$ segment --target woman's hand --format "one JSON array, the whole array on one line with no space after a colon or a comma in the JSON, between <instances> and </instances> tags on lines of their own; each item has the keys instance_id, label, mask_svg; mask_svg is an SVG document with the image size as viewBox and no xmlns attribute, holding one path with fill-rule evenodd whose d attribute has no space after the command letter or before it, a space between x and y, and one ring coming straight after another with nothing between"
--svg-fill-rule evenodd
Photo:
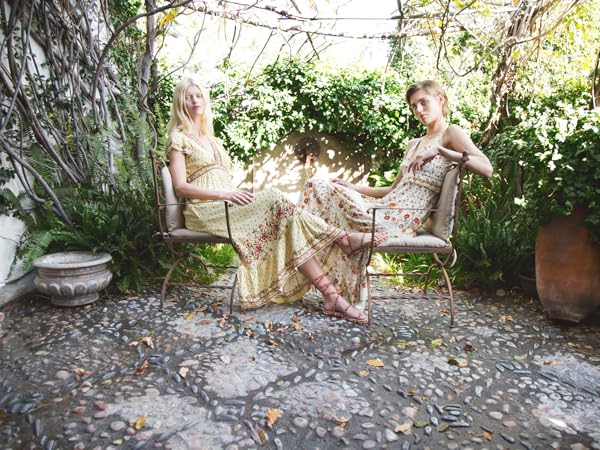
<instances>
[{"instance_id":1,"label":"woman's hand","mask_svg":"<svg viewBox=\"0 0 600 450\"><path fill-rule=\"evenodd\" d=\"M332 178L331 180L330 178L331 183L336 184L355 190L357 190L355 185L347 181L340 179L336 178Z\"/></svg>"},{"instance_id":2,"label":"woman's hand","mask_svg":"<svg viewBox=\"0 0 600 450\"><path fill-rule=\"evenodd\" d=\"M442 145L436 145L438 146L433 146L420 153L413 159L409 165L408 170L414 174L417 172L422 170L425 165L438 155L440 154L440 148L443 149Z\"/></svg>"},{"instance_id":3,"label":"woman's hand","mask_svg":"<svg viewBox=\"0 0 600 450\"><path fill-rule=\"evenodd\" d=\"M254 201L254 195L249 192L241 190L237 190L235 191L231 191L227 192L226 200L234 204L244 206L249 204Z\"/></svg>"}]
</instances>

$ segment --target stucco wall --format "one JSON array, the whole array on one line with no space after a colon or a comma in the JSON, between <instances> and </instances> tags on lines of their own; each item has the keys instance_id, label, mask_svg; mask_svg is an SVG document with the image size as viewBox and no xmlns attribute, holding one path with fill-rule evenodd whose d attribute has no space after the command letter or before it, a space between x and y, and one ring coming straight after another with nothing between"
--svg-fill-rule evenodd
<instances>
[{"instance_id":1,"label":"stucco wall","mask_svg":"<svg viewBox=\"0 0 600 450\"><path fill-rule=\"evenodd\" d=\"M371 167L371 159L351 149L344 148L335 137L326 134L310 133L292 133L272 150L264 150L257 156L249 167L236 171L235 182L243 189L258 191L268 188L276 188L282 191L292 202L296 203L298 199L308 175L309 168L302 164L293 152L299 140L309 137L314 138L320 145L320 155L314 165L314 172L313 177L325 179L337 177L356 183L365 182Z\"/></svg>"}]
</instances>

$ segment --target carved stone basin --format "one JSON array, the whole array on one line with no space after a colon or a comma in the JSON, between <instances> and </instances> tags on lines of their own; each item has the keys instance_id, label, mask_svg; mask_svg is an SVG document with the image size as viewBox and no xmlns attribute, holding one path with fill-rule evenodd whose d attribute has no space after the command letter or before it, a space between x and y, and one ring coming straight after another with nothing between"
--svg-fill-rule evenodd
<instances>
[{"instance_id":1,"label":"carved stone basin","mask_svg":"<svg viewBox=\"0 0 600 450\"><path fill-rule=\"evenodd\" d=\"M33 266L37 268L37 274L34 282L37 289L42 293L50 296L52 304L64 306L74 306L83 305L94 302L99 296L98 292L108 286L112 278L112 274L106 264L112 259L111 255L106 253L94 254L87 252L61 252L45 255L38 258L33 262Z\"/></svg>"}]
</instances>

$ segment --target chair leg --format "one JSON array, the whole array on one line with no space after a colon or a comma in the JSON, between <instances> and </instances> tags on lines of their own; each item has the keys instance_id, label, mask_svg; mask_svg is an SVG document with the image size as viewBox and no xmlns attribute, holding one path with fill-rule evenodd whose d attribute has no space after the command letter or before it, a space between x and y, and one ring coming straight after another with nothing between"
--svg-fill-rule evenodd
<instances>
[{"instance_id":1,"label":"chair leg","mask_svg":"<svg viewBox=\"0 0 600 450\"><path fill-rule=\"evenodd\" d=\"M237 282L237 270L234 276L234 280L233 283L231 287L231 292L229 309L229 313L230 315L233 314L233 306L235 291L236 286Z\"/></svg>"},{"instance_id":2,"label":"chair leg","mask_svg":"<svg viewBox=\"0 0 600 450\"><path fill-rule=\"evenodd\" d=\"M164 301L166 289L169 280L172 274L175 269L179 264L187 255L180 255L173 264L168 271L162 284L160 300L160 310L163 311L164 307Z\"/></svg>"},{"instance_id":3,"label":"chair leg","mask_svg":"<svg viewBox=\"0 0 600 450\"><path fill-rule=\"evenodd\" d=\"M450 313L450 327L454 327L455 325L454 302L452 285L444 264L435 253L433 255L440 268L445 279L446 285L449 291Z\"/></svg>"},{"instance_id":4,"label":"chair leg","mask_svg":"<svg viewBox=\"0 0 600 450\"><path fill-rule=\"evenodd\" d=\"M367 309L368 317L367 326L369 327L371 326L372 318L372 299L371 290L370 275L367 271L366 275L367 289L367 297L368 295L367 304Z\"/></svg>"}]
</instances>

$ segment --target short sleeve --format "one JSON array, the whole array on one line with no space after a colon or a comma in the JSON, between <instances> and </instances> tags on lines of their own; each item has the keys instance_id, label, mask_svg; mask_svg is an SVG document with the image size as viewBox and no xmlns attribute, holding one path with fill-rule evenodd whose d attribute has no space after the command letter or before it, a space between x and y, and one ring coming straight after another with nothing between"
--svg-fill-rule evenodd
<instances>
[{"instance_id":1,"label":"short sleeve","mask_svg":"<svg viewBox=\"0 0 600 450\"><path fill-rule=\"evenodd\" d=\"M181 132L177 131L172 131L169 136L167 147L167 154L171 150L177 151L187 155L191 154L190 146L185 136Z\"/></svg>"}]
</instances>

